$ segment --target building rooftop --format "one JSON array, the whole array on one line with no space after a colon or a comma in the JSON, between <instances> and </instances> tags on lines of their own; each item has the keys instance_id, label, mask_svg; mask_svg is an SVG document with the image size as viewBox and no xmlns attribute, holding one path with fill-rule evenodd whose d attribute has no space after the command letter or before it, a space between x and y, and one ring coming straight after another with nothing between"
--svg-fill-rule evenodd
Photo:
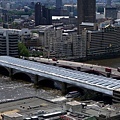
<instances>
[{"instance_id":1,"label":"building rooftop","mask_svg":"<svg viewBox=\"0 0 120 120\"><path fill-rule=\"evenodd\" d=\"M40 32L44 32L45 30L49 30L48 29L53 27L53 25L38 25L40 26L36 26L35 28L29 30L34 31L36 30Z\"/></svg>"},{"instance_id":2,"label":"building rooftop","mask_svg":"<svg viewBox=\"0 0 120 120\"><path fill-rule=\"evenodd\" d=\"M86 103L88 104L84 107L83 111L87 114L90 114L97 117L101 117L99 116L101 115L107 118L107 117L111 118L110 117L120 116L120 111L119 107L116 107L113 105L106 104L105 106L105 104L93 101L89 103Z\"/></svg>"},{"instance_id":3,"label":"building rooftop","mask_svg":"<svg viewBox=\"0 0 120 120\"><path fill-rule=\"evenodd\" d=\"M8 112L10 113L4 113L4 115L10 117L14 117L14 118L22 116L22 115L15 112L16 113L12 112L14 113L10 112L12 113Z\"/></svg>"},{"instance_id":4,"label":"building rooftop","mask_svg":"<svg viewBox=\"0 0 120 120\"><path fill-rule=\"evenodd\" d=\"M94 26L94 23L84 22L83 21L80 25L90 26Z\"/></svg>"},{"instance_id":5,"label":"building rooftop","mask_svg":"<svg viewBox=\"0 0 120 120\"><path fill-rule=\"evenodd\" d=\"M22 115L24 117L34 116L36 115L38 116L44 113L44 114L48 114L50 113L62 111L62 106L50 101L37 97L30 97L26 98L15 100L4 102L0 103L0 115L4 114L8 116L15 116Z\"/></svg>"},{"instance_id":6,"label":"building rooftop","mask_svg":"<svg viewBox=\"0 0 120 120\"><path fill-rule=\"evenodd\" d=\"M59 117L58 118L62 117L67 118L71 118L71 120L81 120L89 118L93 118L95 119L104 117L105 118L114 118L115 116L116 120L120 117L120 105L110 105L108 104L106 105L102 103L93 101L82 101L80 102L76 101L72 101L66 102L66 105L70 104L69 105L68 109L65 109L62 103L60 104L55 103L38 97L33 97L24 98L16 100L9 101L0 103L0 115L3 115L11 118L16 117L16 118L18 117L29 118L30 117L35 118L33 117L45 118L45 119L50 117L50 120L54 120L53 118ZM65 111L67 110L67 112Z\"/></svg>"},{"instance_id":7,"label":"building rooftop","mask_svg":"<svg viewBox=\"0 0 120 120\"><path fill-rule=\"evenodd\" d=\"M72 106L79 105L81 105L81 103L77 101L72 101L65 103L68 104Z\"/></svg>"}]
</instances>

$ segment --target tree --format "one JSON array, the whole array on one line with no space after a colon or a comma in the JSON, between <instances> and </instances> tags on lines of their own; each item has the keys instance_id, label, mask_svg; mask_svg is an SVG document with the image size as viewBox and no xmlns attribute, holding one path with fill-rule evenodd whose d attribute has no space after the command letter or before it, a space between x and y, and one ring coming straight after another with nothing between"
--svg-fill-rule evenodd
<instances>
[{"instance_id":1,"label":"tree","mask_svg":"<svg viewBox=\"0 0 120 120\"><path fill-rule=\"evenodd\" d=\"M21 42L19 42L18 45L19 56L23 56L28 57L29 56L29 52L25 45Z\"/></svg>"}]
</instances>

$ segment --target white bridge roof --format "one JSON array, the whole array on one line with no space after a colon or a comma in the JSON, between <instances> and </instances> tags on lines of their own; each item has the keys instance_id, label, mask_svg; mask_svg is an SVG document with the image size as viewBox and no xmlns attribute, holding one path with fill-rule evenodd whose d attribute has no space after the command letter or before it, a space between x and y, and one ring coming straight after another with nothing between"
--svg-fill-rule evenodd
<instances>
[{"instance_id":1,"label":"white bridge roof","mask_svg":"<svg viewBox=\"0 0 120 120\"><path fill-rule=\"evenodd\" d=\"M37 75L44 77L53 79L57 81L60 81L75 85L81 87L82 87L96 91L104 93L109 95L113 95L113 90L120 88L120 81L112 78L108 78L103 76L101 76L90 74L83 72L82 72L75 70L66 69L64 68L51 65L47 65L42 63L35 62L21 59L7 56L0 56L0 65L3 66L16 69L22 71L22 72L26 72Z\"/></svg>"}]
</instances>

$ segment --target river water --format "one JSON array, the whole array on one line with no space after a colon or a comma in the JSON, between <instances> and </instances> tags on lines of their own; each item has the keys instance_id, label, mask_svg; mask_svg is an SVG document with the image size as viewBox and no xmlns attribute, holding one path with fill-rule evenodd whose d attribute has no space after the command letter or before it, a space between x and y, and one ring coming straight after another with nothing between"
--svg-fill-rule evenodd
<instances>
[{"instance_id":1,"label":"river water","mask_svg":"<svg viewBox=\"0 0 120 120\"><path fill-rule=\"evenodd\" d=\"M109 59L99 60L95 60L87 61L86 63L94 64L99 65L111 67L115 68L120 67L120 58L112 58L114 59Z\"/></svg>"},{"instance_id":2,"label":"river water","mask_svg":"<svg viewBox=\"0 0 120 120\"><path fill-rule=\"evenodd\" d=\"M22 81L13 81L11 80L7 77L1 76L0 79L0 102L5 101L13 100L21 98L29 97L34 96L36 96L47 99L49 100L54 98L59 97L61 96L61 92L59 90L55 90L54 88L54 90L49 88L50 89L46 88L48 89L44 88L38 88L40 89L35 88L33 83L30 83Z\"/></svg>"}]
</instances>

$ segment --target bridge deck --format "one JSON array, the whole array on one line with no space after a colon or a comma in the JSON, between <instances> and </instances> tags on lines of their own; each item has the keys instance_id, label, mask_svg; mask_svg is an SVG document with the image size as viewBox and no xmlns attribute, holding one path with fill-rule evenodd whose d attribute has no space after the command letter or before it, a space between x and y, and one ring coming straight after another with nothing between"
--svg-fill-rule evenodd
<instances>
[{"instance_id":1,"label":"bridge deck","mask_svg":"<svg viewBox=\"0 0 120 120\"><path fill-rule=\"evenodd\" d=\"M120 88L120 81L112 78L108 78L101 76L90 74L74 70L67 69L55 66L43 64L44 63L39 63L25 60L11 57L7 56L0 56L0 65L3 66L16 69L23 72L27 72L33 74L53 79L57 81L60 81L75 85L81 87L82 87L96 91L104 93L109 95L113 95L113 90Z\"/></svg>"}]
</instances>

